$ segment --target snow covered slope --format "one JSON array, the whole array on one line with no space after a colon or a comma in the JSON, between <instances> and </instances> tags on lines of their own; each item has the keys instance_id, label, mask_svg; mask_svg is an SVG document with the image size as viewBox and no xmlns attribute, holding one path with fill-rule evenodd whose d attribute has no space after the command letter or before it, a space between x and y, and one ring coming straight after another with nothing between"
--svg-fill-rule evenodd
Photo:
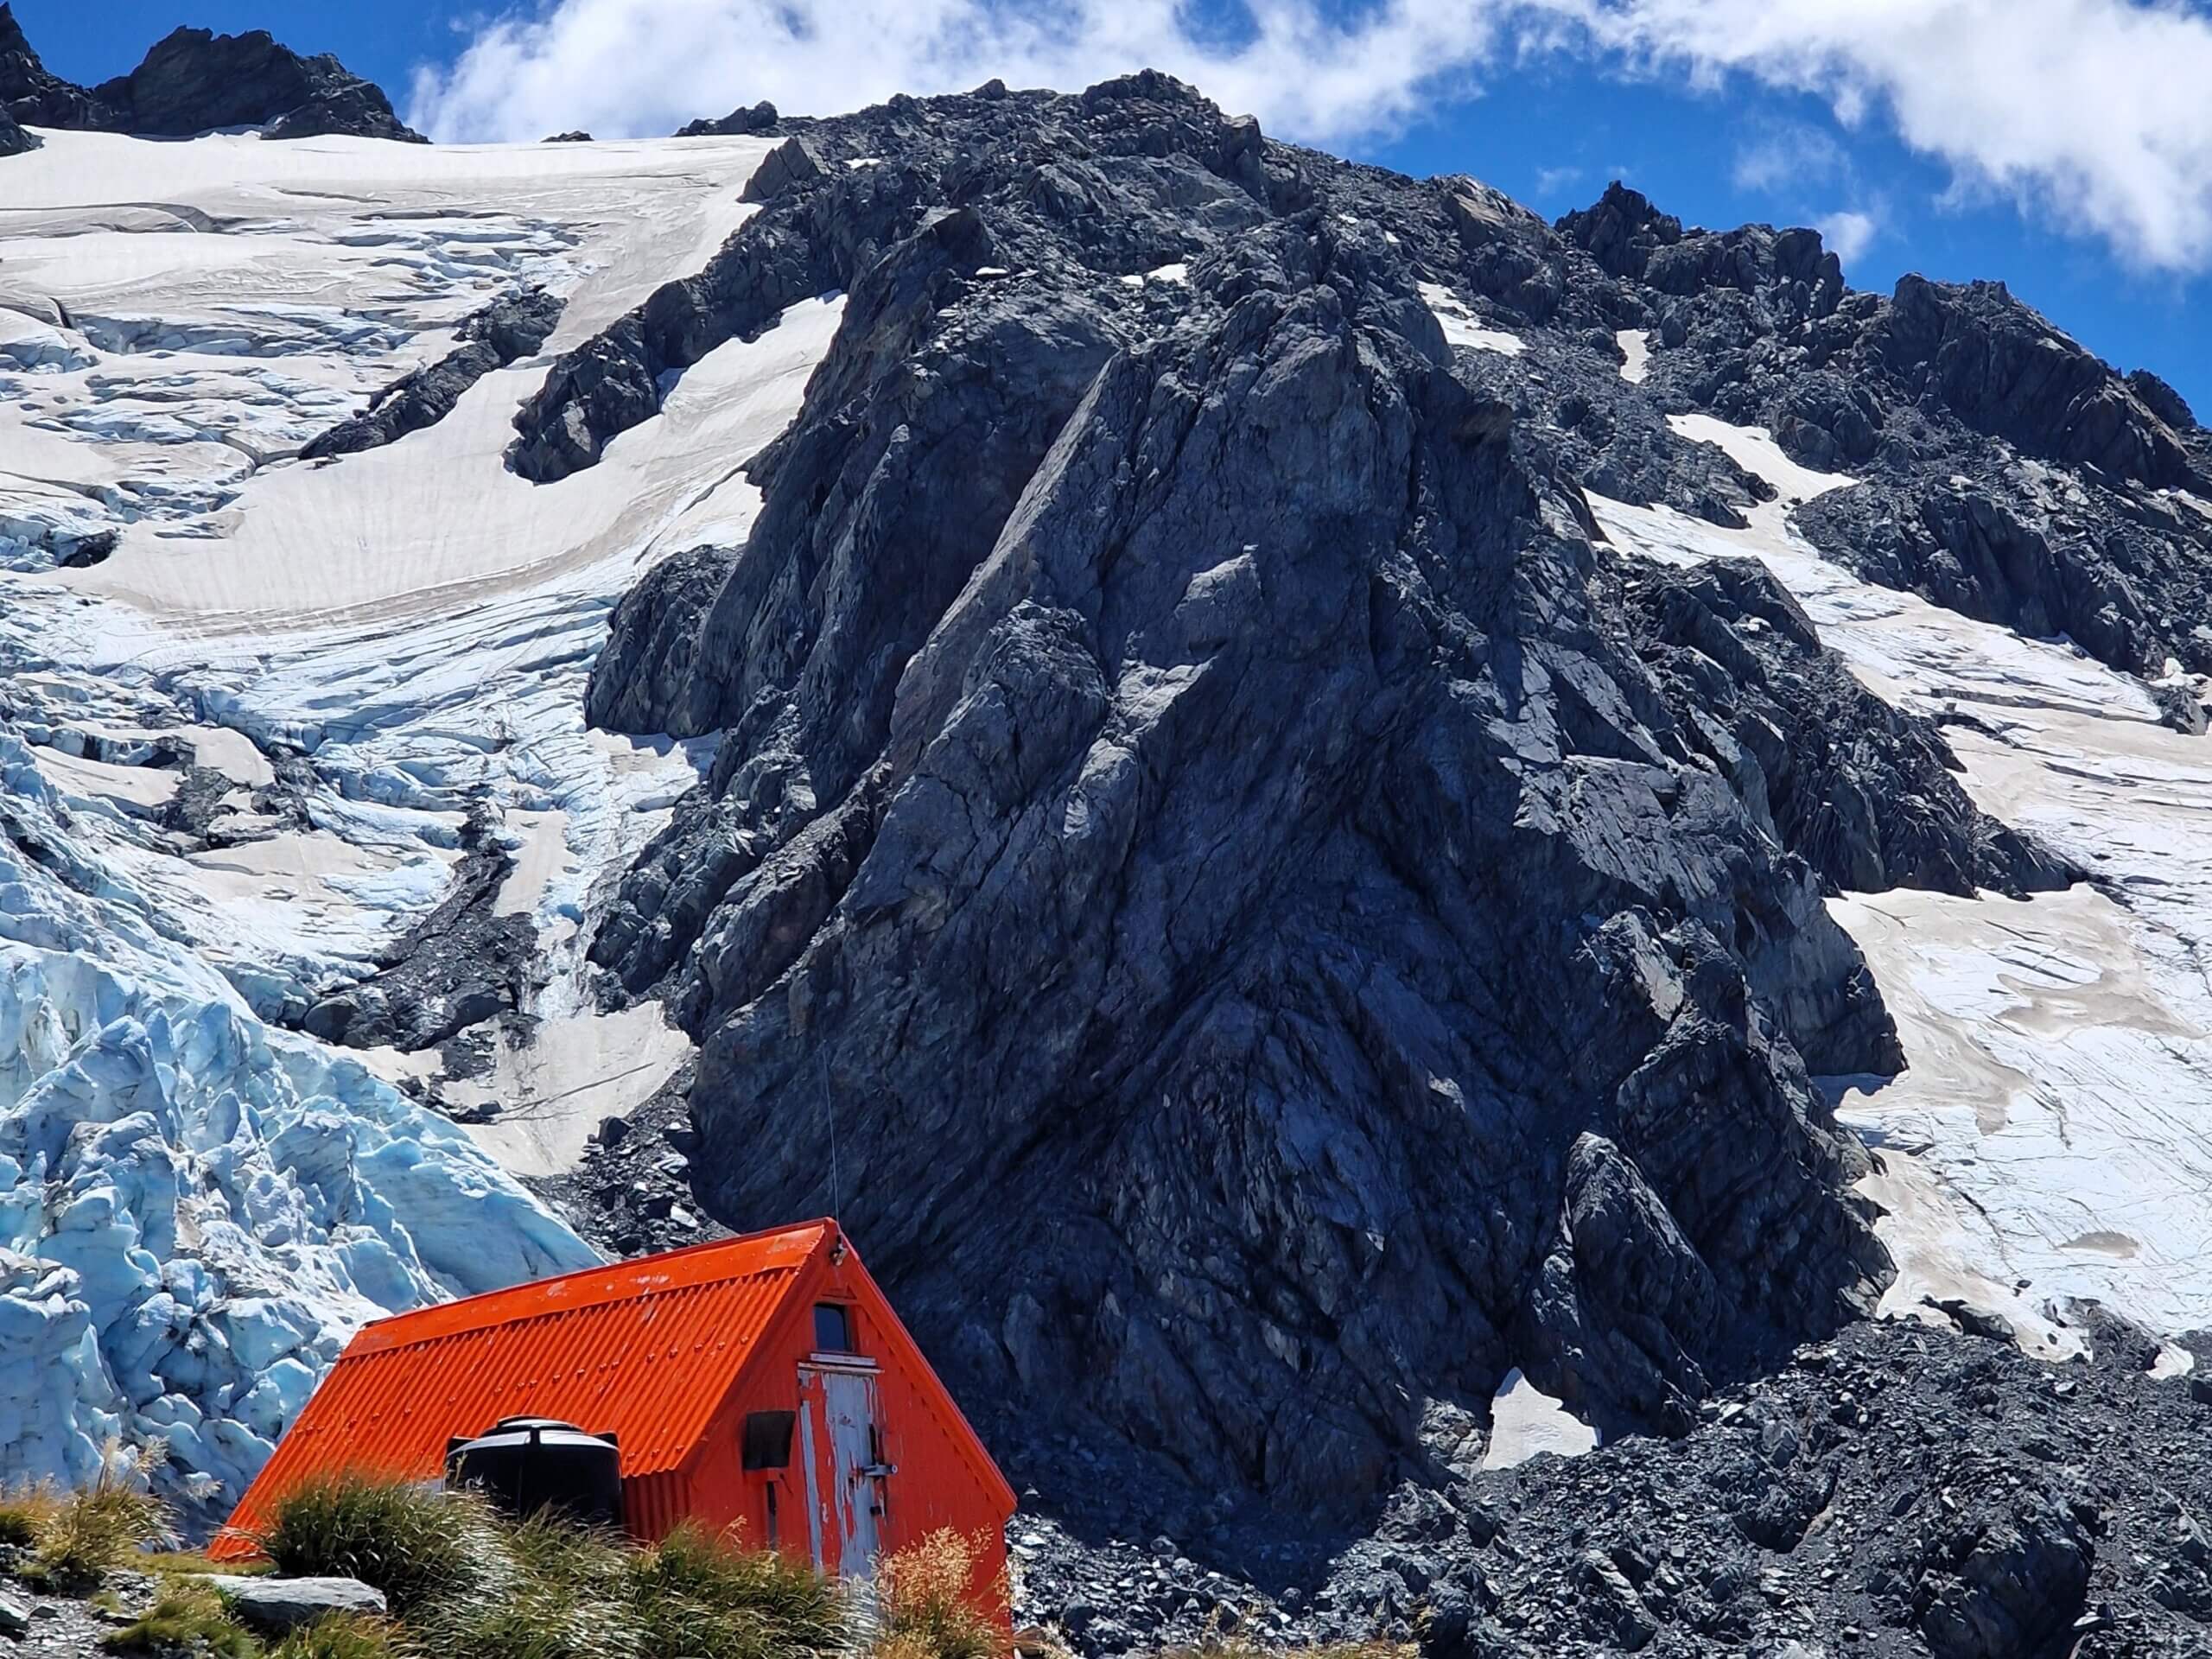
<instances>
[{"instance_id":1,"label":"snow covered slope","mask_svg":"<svg viewBox=\"0 0 2212 1659\"><path fill-rule=\"evenodd\" d=\"M1906 1313L1954 1296L2010 1319L2029 1351L2056 1357L2081 1345L2063 1323L2066 1299L2093 1296L2156 1332L2173 1336L2212 1324L2212 860L2201 831L2212 801L2212 756L2202 740L2170 728L2141 683L2101 665L2064 640L2034 640L1860 580L1815 553L1789 525L1794 506L1854 481L1798 467L1763 432L1688 415L1673 418L1681 435L1713 442L1778 491L1741 531L1592 496L1600 524L1622 550L1671 562L1754 556L1769 565L1867 687L1894 704L1941 720L1978 804L2092 872L2092 882L2021 900L1907 890L1840 898L1831 907L1867 957L1901 1033L1910 1067L1897 1079L1837 1080L1842 1114L1881 1154L1883 1167L1863 1188L1891 1212L1881 1230L1901 1268L1884 1306Z\"/></svg>"},{"instance_id":2,"label":"snow covered slope","mask_svg":"<svg viewBox=\"0 0 2212 1659\"><path fill-rule=\"evenodd\" d=\"M384 448L314 463L296 453L400 377L442 357L485 304L535 284L566 301L551 352L587 338L671 274L696 268L747 212L736 193L769 144L749 138L481 149L219 135L173 144L60 130L10 165L0 221L0 1477L84 1474L107 1434L168 1437L180 1483L216 1513L251 1474L352 1329L376 1314L582 1264L592 1252L513 1179L567 1168L597 1120L650 1096L690 1049L650 1007L603 1020L583 995L572 947L593 884L648 838L712 747L587 734L581 691L614 599L661 555L741 533L756 505L736 467L787 422L839 315L836 299L799 306L756 344L725 346L684 376L659 420L613 446L605 466L554 487L524 485L500 464L511 414L543 372L529 358L479 379L446 419ZM531 971L513 1001L436 1048L340 1050L298 1032L320 999L376 973L491 860L490 923L528 922Z\"/></svg>"}]
</instances>

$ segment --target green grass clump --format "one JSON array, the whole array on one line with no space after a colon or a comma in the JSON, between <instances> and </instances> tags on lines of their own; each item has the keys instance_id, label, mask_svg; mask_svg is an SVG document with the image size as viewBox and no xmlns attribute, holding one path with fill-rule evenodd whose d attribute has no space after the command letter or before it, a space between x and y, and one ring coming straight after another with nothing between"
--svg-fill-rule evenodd
<instances>
[{"instance_id":1,"label":"green grass clump","mask_svg":"<svg viewBox=\"0 0 2212 1659\"><path fill-rule=\"evenodd\" d=\"M132 1623L102 1637L102 1646L116 1653L161 1655L181 1652L207 1656L212 1659L257 1659L261 1649L248 1632L232 1618L217 1591L205 1581L177 1579L165 1586L152 1607Z\"/></svg>"},{"instance_id":2,"label":"green grass clump","mask_svg":"<svg viewBox=\"0 0 2212 1659\"><path fill-rule=\"evenodd\" d=\"M503 1556L504 1530L488 1505L473 1496L434 1491L414 1484L346 1472L303 1484L279 1499L267 1524L252 1536L254 1543L280 1576L351 1576L383 1591L393 1614L404 1620L440 1605L480 1599L493 1589Z\"/></svg>"},{"instance_id":3,"label":"green grass clump","mask_svg":"<svg viewBox=\"0 0 2212 1659\"><path fill-rule=\"evenodd\" d=\"M349 1614L331 1614L287 1634L268 1654L267 1659L403 1659L402 1650L394 1644L393 1627L385 1622Z\"/></svg>"},{"instance_id":4,"label":"green grass clump","mask_svg":"<svg viewBox=\"0 0 2212 1659\"><path fill-rule=\"evenodd\" d=\"M844 1644L847 1612L839 1590L810 1568L772 1552L745 1550L731 1540L687 1522L652 1548L626 1552L626 1600L631 1622L647 1655L683 1653L689 1659L798 1659L836 1652Z\"/></svg>"},{"instance_id":5,"label":"green grass clump","mask_svg":"<svg viewBox=\"0 0 2212 1659\"><path fill-rule=\"evenodd\" d=\"M1007 1647L1005 1627L995 1616L1007 1600L1005 1583L978 1584L978 1574L985 1554L978 1542L945 1528L880 1561L876 1578L879 1615L877 1636L870 1646L871 1659L996 1659Z\"/></svg>"},{"instance_id":6,"label":"green grass clump","mask_svg":"<svg viewBox=\"0 0 2212 1659\"><path fill-rule=\"evenodd\" d=\"M392 1652L438 1659L826 1659L844 1650L848 1626L841 1592L805 1565L686 1526L655 1547L639 1548L620 1535L579 1527L555 1515L510 1522L476 1497L434 1492L410 1484L348 1473L302 1487L282 1499L253 1541L280 1574L353 1576L385 1591L396 1624L385 1633ZM315 1651L299 1659L354 1659L351 1653Z\"/></svg>"},{"instance_id":7,"label":"green grass clump","mask_svg":"<svg viewBox=\"0 0 2212 1659\"><path fill-rule=\"evenodd\" d=\"M125 1448L112 1441L104 1451L101 1471L91 1485L69 1494L43 1487L14 1512L28 1530L31 1560L19 1569L19 1576L38 1587L79 1594L99 1585L113 1569L139 1561L144 1550L175 1541L172 1515L166 1503L146 1488L152 1472L166 1457L165 1446Z\"/></svg>"}]
</instances>

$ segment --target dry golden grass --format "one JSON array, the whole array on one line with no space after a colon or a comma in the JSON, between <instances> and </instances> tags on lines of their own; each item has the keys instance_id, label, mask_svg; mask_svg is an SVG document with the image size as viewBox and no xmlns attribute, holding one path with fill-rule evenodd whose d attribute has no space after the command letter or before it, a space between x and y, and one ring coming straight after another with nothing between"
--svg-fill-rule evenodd
<instances>
[{"instance_id":1,"label":"dry golden grass","mask_svg":"<svg viewBox=\"0 0 2212 1659\"><path fill-rule=\"evenodd\" d=\"M1003 1573L988 1585L976 1582L986 1554L982 1542L944 1528L881 1560L877 1569L878 1627L868 1649L871 1659L995 1659L1010 1647L1004 1620L1009 1590Z\"/></svg>"},{"instance_id":2,"label":"dry golden grass","mask_svg":"<svg viewBox=\"0 0 2212 1659\"><path fill-rule=\"evenodd\" d=\"M30 1560L18 1568L19 1577L42 1587L79 1592L98 1586L108 1573L124 1566L142 1564L146 1551L175 1543L172 1515L167 1504L147 1488L151 1474L166 1458L166 1448L156 1445L130 1449L111 1440L104 1452L100 1472L91 1485L70 1493L49 1486L30 1489L19 1499L10 1495L10 1512L27 1534Z\"/></svg>"},{"instance_id":3,"label":"dry golden grass","mask_svg":"<svg viewBox=\"0 0 2212 1659\"><path fill-rule=\"evenodd\" d=\"M41 1528L50 1522L67 1500L67 1495L51 1482L19 1483L0 1491L0 1547L24 1549L35 1548Z\"/></svg>"}]
</instances>

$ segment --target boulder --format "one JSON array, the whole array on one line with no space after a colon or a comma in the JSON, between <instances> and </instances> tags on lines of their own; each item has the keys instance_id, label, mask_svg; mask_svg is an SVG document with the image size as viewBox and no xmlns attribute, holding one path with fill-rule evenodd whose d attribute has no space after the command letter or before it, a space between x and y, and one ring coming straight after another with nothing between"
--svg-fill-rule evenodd
<instances>
[{"instance_id":1,"label":"boulder","mask_svg":"<svg viewBox=\"0 0 2212 1659\"><path fill-rule=\"evenodd\" d=\"M826 176L827 170L811 144L803 137L794 137L783 142L765 158L741 190L741 200L753 203L764 202L795 187Z\"/></svg>"},{"instance_id":2,"label":"boulder","mask_svg":"<svg viewBox=\"0 0 2212 1659\"><path fill-rule=\"evenodd\" d=\"M275 1578L240 1576L219 1578L213 1580L227 1606L243 1624L260 1634L279 1637L334 1613L384 1617L388 1610L385 1592L354 1578L339 1577Z\"/></svg>"},{"instance_id":3,"label":"boulder","mask_svg":"<svg viewBox=\"0 0 2212 1659\"><path fill-rule=\"evenodd\" d=\"M1913 1601L1915 1620L1936 1659L2018 1659L2058 1650L2084 1608L2094 1555L2092 1535L2068 1501L2050 1491L2031 1488L2011 1492L1972 1492L1955 1516L1923 1540L1923 1564Z\"/></svg>"}]
</instances>

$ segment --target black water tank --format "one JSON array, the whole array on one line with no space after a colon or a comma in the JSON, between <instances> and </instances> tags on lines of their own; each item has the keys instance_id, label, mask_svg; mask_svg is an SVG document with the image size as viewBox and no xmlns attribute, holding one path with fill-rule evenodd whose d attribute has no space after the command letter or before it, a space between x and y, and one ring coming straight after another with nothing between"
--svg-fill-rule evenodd
<instances>
[{"instance_id":1,"label":"black water tank","mask_svg":"<svg viewBox=\"0 0 2212 1659\"><path fill-rule=\"evenodd\" d=\"M448 1442L445 1483L448 1490L477 1489L509 1514L524 1516L553 1508L582 1523L620 1527L623 1516L618 1445L614 1435L594 1436L571 1424L544 1418L513 1417L502 1420L475 1439L455 1437Z\"/></svg>"}]
</instances>

